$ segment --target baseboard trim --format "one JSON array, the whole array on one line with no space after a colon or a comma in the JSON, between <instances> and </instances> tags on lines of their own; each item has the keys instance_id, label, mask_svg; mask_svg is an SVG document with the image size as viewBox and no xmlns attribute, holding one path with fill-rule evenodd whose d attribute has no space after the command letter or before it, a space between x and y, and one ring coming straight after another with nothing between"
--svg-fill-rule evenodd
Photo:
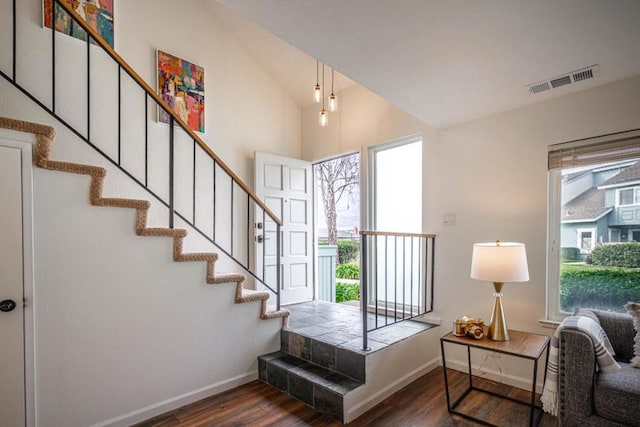
<instances>
[{"instance_id":1,"label":"baseboard trim","mask_svg":"<svg viewBox=\"0 0 640 427\"><path fill-rule=\"evenodd\" d=\"M92 427L124 427L137 423L183 406L245 384L258 378L257 371L251 371L246 373L214 383L209 385L159 402L148 406L93 425Z\"/></svg>"},{"instance_id":2,"label":"baseboard trim","mask_svg":"<svg viewBox=\"0 0 640 427\"><path fill-rule=\"evenodd\" d=\"M384 400L404 387L432 370L436 368L440 365L440 358L436 357L388 385L353 407L348 409L347 413L345 415L345 422L348 423L354 420L365 412Z\"/></svg>"}]
</instances>

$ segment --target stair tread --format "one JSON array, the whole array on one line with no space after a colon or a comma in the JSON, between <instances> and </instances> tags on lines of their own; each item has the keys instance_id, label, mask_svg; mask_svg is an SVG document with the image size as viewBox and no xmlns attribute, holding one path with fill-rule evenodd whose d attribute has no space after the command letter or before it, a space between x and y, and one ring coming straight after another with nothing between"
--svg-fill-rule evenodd
<instances>
[{"instance_id":1,"label":"stair tread","mask_svg":"<svg viewBox=\"0 0 640 427\"><path fill-rule=\"evenodd\" d=\"M239 298L240 302L261 301L268 300L270 296L268 292L251 290L249 289L242 289L241 294Z\"/></svg>"},{"instance_id":2,"label":"stair tread","mask_svg":"<svg viewBox=\"0 0 640 427\"><path fill-rule=\"evenodd\" d=\"M184 237L187 235L187 231L183 229L159 228L145 228L141 230L140 229L139 234L145 236L156 236L177 237Z\"/></svg>"},{"instance_id":3,"label":"stair tread","mask_svg":"<svg viewBox=\"0 0 640 427\"><path fill-rule=\"evenodd\" d=\"M315 384L332 391L340 395L344 395L363 385L364 383L339 373L283 352L278 352L267 355L262 359L268 364L284 369L290 373L303 378Z\"/></svg>"},{"instance_id":4,"label":"stair tread","mask_svg":"<svg viewBox=\"0 0 640 427\"><path fill-rule=\"evenodd\" d=\"M211 284L232 283L242 282L247 278L243 274L233 273L216 273L215 277L207 278L207 283Z\"/></svg>"},{"instance_id":5,"label":"stair tread","mask_svg":"<svg viewBox=\"0 0 640 427\"><path fill-rule=\"evenodd\" d=\"M275 306L268 306L264 314L264 317L267 318L287 317L290 315L290 311L286 309L282 308L279 310L276 309Z\"/></svg>"}]
</instances>

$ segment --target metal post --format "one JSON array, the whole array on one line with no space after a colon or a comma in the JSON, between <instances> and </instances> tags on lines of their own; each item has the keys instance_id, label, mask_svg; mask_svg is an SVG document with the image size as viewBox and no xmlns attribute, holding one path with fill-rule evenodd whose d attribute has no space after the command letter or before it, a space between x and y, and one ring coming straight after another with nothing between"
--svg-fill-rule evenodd
<instances>
[{"instance_id":1,"label":"metal post","mask_svg":"<svg viewBox=\"0 0 640 427\"><path fill-rule=\"evenodd\" d=\"M192 224L195 228L196 222L196 148L197 144L195 138L193 141L193 184L192 193L193 197L192 206Z\"/></svg>"},{"instance_id":2,"label":"metal post","mask_svg":"<svg viewBox=\"0 0 640 427\"><path fill-rule=\"evenodd\" d=\"M56 75L55 70L56 72L55 63L55 35L56 29L55 31L56 9L56 0L52 0L51 22L52 44L52 103L51 110L54 115L55 113L55 89Z\"/></svg>"},{"instance_id":3,"label":"metal post","mask_svg":"<svg viewBox=\"0 0 640 427\"><path fill-rule=\"evenodd\" d=\"M169 228L174 228L174 120L173 116L170 116L170 121L169 158Z\"/></svg>"},{"instance_id":4,"label":"metal post","mask_svg":"<svg viewBox=\"0 0 640 427\"><path fill-rule=\"evenodd\" d=\"M431 278L430 299L430 311L433 311L434 291L434 282L435 260L435 237L430 238L432 242L431 261Z\"/></svg>"},{"instance_id":5,"label":"metal post","mask_svg":"<svg viewBox=\"0 0 640 427\"><path fill-rule=\"evenodd\" d=\"M12 41L13 45L12 56L12 78L14 83L17 83L16 75L16 71L17 65L16 67L17 55L17 31L16 27L17 23L17 19L16 0L12 0L12 20L13 24L12 33ZM52 1L52 7L55 7L55 5Z\"/></svg>"},{"instance_id":6,"label":"metal post","mask_svg":"<svg viewBox=\"0 0 640 427\"><path fill-rule=\"evenodd\" d=\"M216 209L216 198L217 194L216 187L216 162L214 158L213 163L213 175L212 173L213 179L213 216L212 221L213 219L212 230L212 239L215 244L216 238L216 222L217 218Z\"/></svg>"},{"instance_id":7,"label":"metal post","mask_svg":"<svg viewBox=\"0 0 640 427\"><path fill-rule=\"evenodd\" d=\"M276 223L276 283L276 287L277 291L276 295L277 303L277 310L280 310L281 302L281 253L280 246L281 248L280 228L280 224ZM263 252L264 254L264 247Z\"/></svg>"},{"instance_id":8,"label":"metal post","mask_svg":"<svg viewBox=\"0 0 640 427\"><path fill-rule=\"evenodd\" d=\"M91 117L90 110L90 87L91 89L90 81L91 75L90 68L90 43L91 37L87 32L87 40L86 44L87 52L87 140L90 140L90 121Z\"/></svg>"},{"instance_id":9,"label":"metal post","mask_svg":"<svg viewBox=\"0 0 640 427\"><path fill-rule=\"evenodd\" d=\"M117 111L118 119L118 132L117 155L117 161L118 165L121 165L121 143L122 127L121 123L122 119L121 100L121 66L118 66L118 79L117 83L118 89L118 107ZM146 133L146 128L145 131Z\"/></svg>"},{"instance_id":10,"label":"metal post","mask_svg":"<svg viewBox=\"0 0 640 427\"><path fill-rule=\"evenodd\" d=\"M362 266L361 279L362 277L361 286L361 295L363 334L363 345L362 349L365 351L369 351L368 342L368 309L368 263L367 240L367 235L362 234L361 239L361 252Z\"/></svg>"},{"instance_id":11,"label":"metal post","mask_svg":"<svg viewBox=\"0 0 640 427\"><path fill-rule=\"evenodd\" d=\"M145 157L145 172L144 174L145 178L144 182L146 187L148 187L148 95L145 91L145 114L144 118L145 124L145 143L144 147Z\"/></svg>"}]
</instances>

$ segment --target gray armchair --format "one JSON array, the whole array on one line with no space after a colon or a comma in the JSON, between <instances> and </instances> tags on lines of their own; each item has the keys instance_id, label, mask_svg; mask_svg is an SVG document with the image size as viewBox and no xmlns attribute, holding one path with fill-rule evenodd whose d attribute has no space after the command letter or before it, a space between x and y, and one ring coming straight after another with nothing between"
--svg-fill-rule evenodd
<instances>
[{"instance_id":1,"label":"gray armchair","mask_svg":"<svg viewBox=\"0 0 640 427\"><path fill-rule=\"evenodd\" d=\"M598 320L608 337L616 354L615 357L622 369L618 371L605 373L597 371L594 344L588 335L576 329L564 329L560 332L559 349L559 426L640 426L640 369L631 367L629 362L633 356L634 332L632 316L625 314L582 309L577 311L575 315L585 315Z\"/></svg>"}]
</instances>

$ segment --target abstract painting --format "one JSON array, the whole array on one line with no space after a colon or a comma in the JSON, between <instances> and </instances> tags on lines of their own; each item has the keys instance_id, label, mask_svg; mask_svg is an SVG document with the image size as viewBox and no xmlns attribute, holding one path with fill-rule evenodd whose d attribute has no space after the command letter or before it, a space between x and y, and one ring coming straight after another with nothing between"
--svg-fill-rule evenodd
<instances>
[{"instance_id":1,"label":"abstract painting","mask_svg":"<svg viewBox=\"0 0 640 427\"><path fill-rule=\"evenodd\" d=\"M103 39L113 48L114 44L114 7L113 0L63 0L65 4L72 6L80 16L84 18L87 23L100 34ZM55 27L57 31L72 36L86 42L87 34L56 2L55 5ZM52 4L55 0L44 0L44 26L51 29L52 13Z\"/></svg>"},{"instance_id":2,"label":"abstract painting","mask_svg":"<svg viewBox=\"0 0 640 427\"><path fill-rule=\"evenodd\" d=\"M188 126L191 130L205 133L205 120L204 109L205 105L204 90L204 71L202 67L157 49L157 64L158 68L157 79L157 86L159 95ZM169 123L169 114L159 107L159 122Z\"/></svg>"}]
</instances>

